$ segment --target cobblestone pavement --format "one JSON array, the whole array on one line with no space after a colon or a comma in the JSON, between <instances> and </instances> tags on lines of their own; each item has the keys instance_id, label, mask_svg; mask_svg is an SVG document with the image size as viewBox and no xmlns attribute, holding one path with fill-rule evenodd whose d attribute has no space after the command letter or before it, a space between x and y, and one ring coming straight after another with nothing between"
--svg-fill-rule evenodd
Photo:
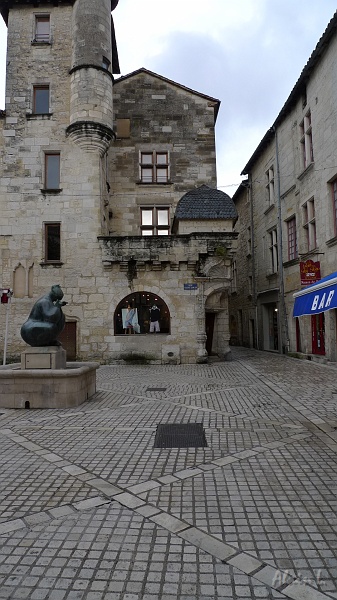
<instances>
[{"instance_id":1,"label":"cobblestone pavement","mask_svg":"<svg viewBox=\"0 0 337 600\"><path fill-rule=\"evenodd\" d=\"M76 409L0 411L0 598L39 600L175 600L222 600L267 599L326 600L337 597L337 395L336 368L241 348L234 348L232 363L212 362L207 365L157 366L106 365L98 370L96 396ZM203 423L208 447L159 449L153 447L157 425L167 423Z\"/></svg>"}]
</instances>

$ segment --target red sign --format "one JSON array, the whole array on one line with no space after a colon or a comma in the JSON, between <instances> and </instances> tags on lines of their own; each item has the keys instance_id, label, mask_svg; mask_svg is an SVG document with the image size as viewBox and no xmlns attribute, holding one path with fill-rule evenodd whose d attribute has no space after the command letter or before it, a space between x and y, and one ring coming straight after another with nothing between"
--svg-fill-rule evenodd
<instances>
[{"instance_id":1,"label":"red sign","mask_svg":"<svg viewBox=\"0 0 337 600\"><path fill-rule=\"evenodd\" d=\"M304 262L300 262L300 267L301 285L309 285L315 283L321 279L320 268L320 261L314 262L310 259Z\"/></svg>"}]
</instances>

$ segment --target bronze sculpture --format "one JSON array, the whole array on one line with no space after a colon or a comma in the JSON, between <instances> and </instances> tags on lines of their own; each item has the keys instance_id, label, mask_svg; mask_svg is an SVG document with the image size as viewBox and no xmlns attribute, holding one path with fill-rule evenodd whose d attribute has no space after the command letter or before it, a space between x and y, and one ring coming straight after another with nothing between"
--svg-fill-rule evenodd
<instances>
[{"instance_id":1,"label":"bronze sculpture","mask_svg":"<svg viewBox=\"0 0 337 600\"><path fill-rule=\"evenodd\" d=\"M21 336L26 343L33 347L56 346L61 346L60 342L57 340L57 336L62 332L65 324L65 318L61 308L68 303L62 300L64 295L60 285L53 285L50 291L38 300L33 307L27 320L21 327Z\"/></svg>"}]
</instances>

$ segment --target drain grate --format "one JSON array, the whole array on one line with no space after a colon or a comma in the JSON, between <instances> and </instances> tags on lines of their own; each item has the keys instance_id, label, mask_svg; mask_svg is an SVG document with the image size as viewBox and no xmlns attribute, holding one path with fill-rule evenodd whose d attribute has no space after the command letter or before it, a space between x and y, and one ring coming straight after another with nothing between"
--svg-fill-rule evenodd
<instances>
[{"instance_id":1,"label":"drain grate","mask_svg":"<svg viewBox=\"0 0 337 600\"><path fill-rule=\"evenodd\" d=\"M166 387L162 388L164 387L150 387L146 389L146 392L157 392L166 391L167 388Z\"/></svg>"},{"instance_id":2,"label":"drain grate","mask_svg":"<svg viewBox=\"0 0 337 600\"><path fill-rule=\"evenodd\" d=\"M155 436L154 448L194 448L207 447L207 443L204 429L202 423L189 423L187 424L161 424L157 426L156 437Z\"/></svg>"}]
</instances>

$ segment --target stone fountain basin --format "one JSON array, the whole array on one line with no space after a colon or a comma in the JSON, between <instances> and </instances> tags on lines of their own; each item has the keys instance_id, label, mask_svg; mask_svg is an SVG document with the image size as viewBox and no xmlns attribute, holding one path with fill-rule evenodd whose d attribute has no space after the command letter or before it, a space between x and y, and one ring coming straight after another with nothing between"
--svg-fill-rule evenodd
<instances>
[{"instance_id":1,"label":"stone fountain basin","mask_svg":"<svg viewBox=\"0 0 337 600\"><path fill-rule=\"evenodd\" d=\"M22 369L19 363L0 367L0 408L14 409L69 408L78 406L95 394L96 390L96 371L100 364L92 362L66 362L66 369Z\"/></svg>"}]
</instances>

